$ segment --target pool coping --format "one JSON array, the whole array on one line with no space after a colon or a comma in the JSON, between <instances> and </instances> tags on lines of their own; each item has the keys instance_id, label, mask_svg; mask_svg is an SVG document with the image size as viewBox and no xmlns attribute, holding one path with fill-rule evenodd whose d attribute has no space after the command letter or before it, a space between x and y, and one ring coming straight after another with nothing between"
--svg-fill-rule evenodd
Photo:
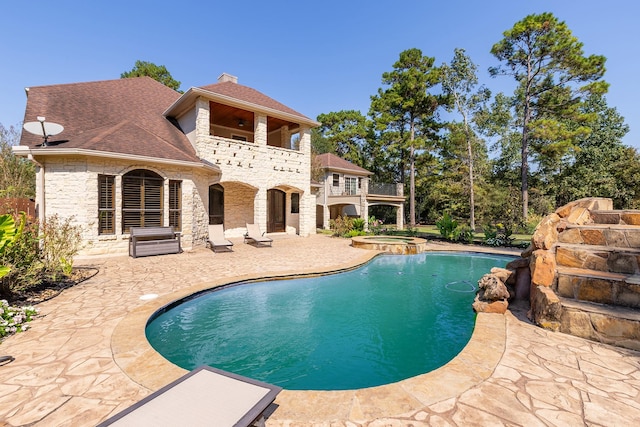
<instances>
[{"instance_id":1,"label":"pool coping","mask_svg":"<svg viewBox=\"0 0 640 427\"><path fill-rule=\"evenodd\" d=\"M275 420L298 420L306 422L326 422L336 420L351 420L355 422L414 413L431 404L446 400L462 393L490 377L505 351L506 341L506 319L503 314L478 313L473 333L468 343L454 359L436 370L391 384L362 389L341 391L302 391L282 390L275 402L277 408L269 418ZM178 300L212 289L240 282L313 276L349 270L359 267L379 255L381 251L363 251L363 255L353 262L322 270L310 268L303 271L287 271L266 277L258 274L246 275L203 282L175 292L160 296L134 309L119 322L111 337L111 348L114 361L131 380L153 392L189 372L170 362L151 347L145 336L145 329L148 321L156 312ZM429 251L489 253L507 255L513 254L490 250L470 250L466 248L444 248L438 245Z\"/></svg>"}]
</instances>

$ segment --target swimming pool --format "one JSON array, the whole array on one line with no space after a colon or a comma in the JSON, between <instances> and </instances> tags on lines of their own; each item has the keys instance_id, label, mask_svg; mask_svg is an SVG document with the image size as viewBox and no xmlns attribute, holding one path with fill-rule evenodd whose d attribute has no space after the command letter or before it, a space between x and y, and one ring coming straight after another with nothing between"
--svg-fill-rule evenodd
<instances>
[{"instance_id":1,"label":"swimming pool","mask_svg":"<svg viewBox=\"0 0 640 427\"><path fill-rule=\"evenodd\" d=\"M213 291L179 303L154 315L147 326L147 337L151 345L168 360L188 370L205 364L278 385L291 390L340 390L362 388L394 382L433 370L455 357L468 341L473 330L475 316L471 308L477 280L493 266L504 266L510 258L501 256L439 253L425 253L411 256L381 256L362 267L348 272L320 277L244 284Z\"/></svg>"}]
</instances>

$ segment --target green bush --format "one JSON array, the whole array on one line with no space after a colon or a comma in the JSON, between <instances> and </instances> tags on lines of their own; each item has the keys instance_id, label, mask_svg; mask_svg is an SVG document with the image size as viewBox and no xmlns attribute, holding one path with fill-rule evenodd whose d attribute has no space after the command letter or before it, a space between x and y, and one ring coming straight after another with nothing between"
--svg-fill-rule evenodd
<instances>
[{"instance_id":1,"label":"green bush","mask_svg":"<svg viewBox=\"0 0 640 427\"><path fill-rule=\"evenodd\" d=\"M458 222L454 219L451 216L448 212L445 212L442 217L436 222L436 226L440 233L443 238L450 241L454 240L455 235L455 231L458 227Z\"/></svg>"},{"instance_id":2,"label":"green bush","mask_svg":"<svg viewBox=\"0 0 640 427\"><path fill-rule=\"evenodd\" d=\"M347 216L339 216L335 219L330 221L330 227L333 232L333 235L340 237L346 236L347 233L353 229L352 219Z\"/></svg>"},{"instance_id":3,"label":"green bush","mask_svg":"<svg viewBox=\"0 0 640 427\"><path fill-rule=\"evenodd\" d=\"M468 226L464 225L465 226L458 226L454 231L454 237L453 235L455 241L467 244L472 244L474 239L474 233L472 229Z\"/></svg>"},{"instance_id":4,"label":"green bush","mask_svg":"<svg viewBox=\"0 0 640 427\"><path fill-rule=\"evenodd\" d=\"M351 222L353 229L359 232L363 232L364 233L365 224L366 224L365 220L362 218L353 218Z\"/></svg>"},{"instance_id":5,"label":"green bush","mask_svg":"<svg viewBox=\"0 0 640 427\"><path fill-rule=\"evenodd\" d=\"M1 255L0 264L10 266L10 272L0 281L0 295L9 295L26 290L46 282L56 282L70 275L73 267L73 256L79 251L81 240L81 227L71 224L73 218L61 219L56 215L48 218L42 224L27 222L23 215L12 244Z\"/></svg>"},{"instance_id":6,"label":"green bush","mask_svg":"<svg viewBox=\"0 0 640 427\"><path fill-rule=\"evenodd\" d=\"M379 235L383 233L384 231L383 225L383 221L375 218L375 216L371 216L368 218L369 230L375 235Z\"/></svg>"},{"instance_id":7,"label":"green bush","mask_svg":"<svg viewBox=\"0 0 640 427\"><path fill-rule=\"evenodd\" d=\"M485 234L484 241L486 245L493 246L511 246L515 239L511 237L513 233L513 229L508 225L501 223L494 224L490 223L483 226L484 236Z\"/></svg>"}]
</instances>

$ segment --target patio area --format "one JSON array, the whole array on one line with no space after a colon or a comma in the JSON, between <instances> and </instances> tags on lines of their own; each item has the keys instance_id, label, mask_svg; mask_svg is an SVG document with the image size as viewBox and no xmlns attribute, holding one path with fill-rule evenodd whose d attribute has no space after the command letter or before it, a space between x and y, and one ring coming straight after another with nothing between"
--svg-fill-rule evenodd
<instances>
[{"instance_id":1,"label":"patio area","mask_svg":"<svg viewBox=\"0 0 640 427\"><path fill-rule=\"evenodd\" d=\"M9 337L0 346L0 355L11 354L16 360L0 367L0 426L62 426L95 425L136 402L185 373L158 355L150 353L140 326L159 305L196 290L245 278L321 272L353 267L369 260L376 252L350 247L351 240L314 235L310 237L275 236L273 247L259 248L234 240L233 252L216 253L204 248L180 254L140 258L120 257L78 260L75 266L98 267L99 273L90 279L39 305L40 317L31 322L29 331ZM535 426L562 425L634 425L640 417L640 353L613 347L538 328L526 321L526 307L515 306L505 315L481 314L471 342L460 356L439 370L391 385L355 391L333 392L281 392L266 424L273 427L312 426L334 426L509 425ZM430 250L469 250L470 247L429 243ZM159 298L149 301L139 297L156 293Z\"/></svg>"}]
</instances>

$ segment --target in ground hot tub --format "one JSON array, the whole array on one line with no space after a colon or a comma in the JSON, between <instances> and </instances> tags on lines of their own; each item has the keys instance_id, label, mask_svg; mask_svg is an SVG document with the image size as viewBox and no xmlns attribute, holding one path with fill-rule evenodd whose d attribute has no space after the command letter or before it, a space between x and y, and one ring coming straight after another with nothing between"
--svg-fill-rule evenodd
<instances>
[{"instance_id":1,"label":"in ground hot tub","mask_svg":"<svg viewBox=\"0 0 640 427\"><path fill-rule=\"evenodd\" d=\"M427 241L423 238L399 236L389 236L381 235L379 236L358 236L352 238L352 246L358 248L374 250L379 250L387 253L396 254L417 254L425 251Z\"/></svg>"}]
</instances>

